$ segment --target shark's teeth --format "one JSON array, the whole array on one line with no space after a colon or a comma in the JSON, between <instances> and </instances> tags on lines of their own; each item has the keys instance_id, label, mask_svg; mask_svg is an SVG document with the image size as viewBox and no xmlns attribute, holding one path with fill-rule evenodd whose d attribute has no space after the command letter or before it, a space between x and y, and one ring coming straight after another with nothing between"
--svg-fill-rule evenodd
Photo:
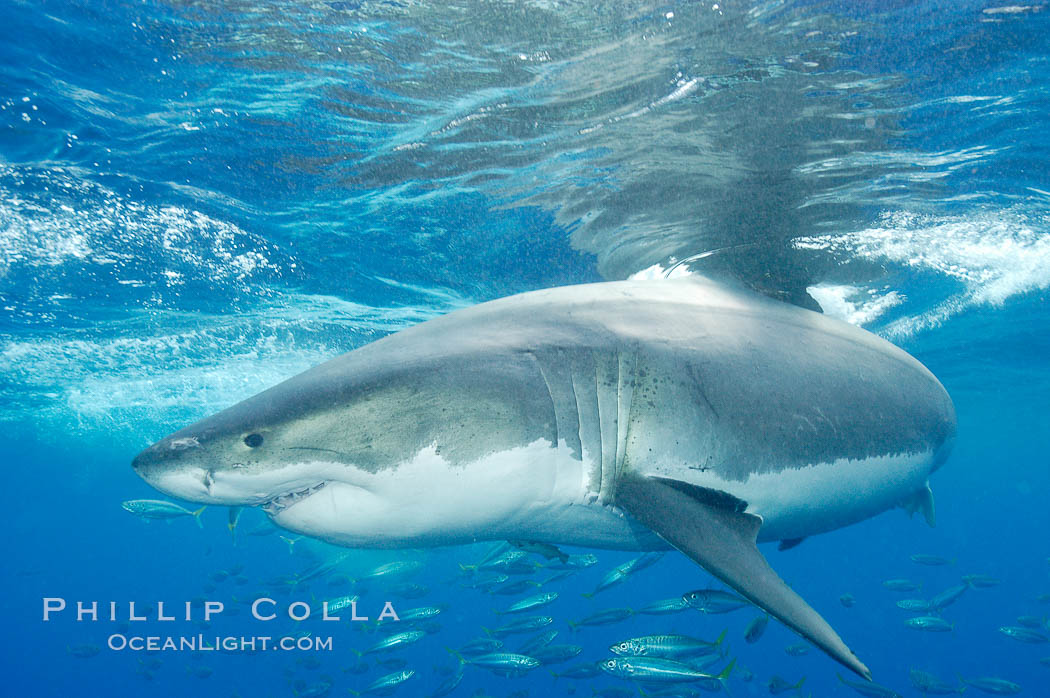
<instances>
[{"instance_id":1,"label":"shark's teeth","mask_svg":"<svg viewBox=\"0 0 1050 698\"><path fill-rule=\"evenodd\" d=\"M262 505L263 510L270 515L276 514L299 501L323 489L327 483L323 481L312 486L286 493L273 498Z\"/></svg>"}]
</instances>

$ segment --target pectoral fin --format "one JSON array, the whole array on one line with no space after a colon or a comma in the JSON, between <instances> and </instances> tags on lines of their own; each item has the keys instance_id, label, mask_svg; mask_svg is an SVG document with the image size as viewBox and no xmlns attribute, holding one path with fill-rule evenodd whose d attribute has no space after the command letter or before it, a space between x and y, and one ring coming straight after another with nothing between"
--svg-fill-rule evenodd
<instances>
[{"instance_id":1,"label":"pectoral fin","mask_svg":"<svg viewBox=\"0 0 1050 698\"><path fill-rule=\"evenodd\" d=\"M745 513L746 503L723 492L695 486L676 480L624 473L617 487L616 504L715 576L853 671L870 680L870 671L852 652L824 619L799 596L773 571L757 548L756 537L762 522L761 517Z\"/></svg>"}]
</instances>

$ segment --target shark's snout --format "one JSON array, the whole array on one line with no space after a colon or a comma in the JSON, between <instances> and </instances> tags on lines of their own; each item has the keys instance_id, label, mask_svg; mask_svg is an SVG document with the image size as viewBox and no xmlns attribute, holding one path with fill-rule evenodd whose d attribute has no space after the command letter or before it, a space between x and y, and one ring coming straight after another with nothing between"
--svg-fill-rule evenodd
<instances>
[{"instance_id":1,"label":"shark's snout","mask_svg":"<svg viewBox=\"0 0 1050 698\"><path fill-rule=\"evenodd\" d=\"M169 437L156 443L139 453L132 461L132 466L136 473L153 487L170 496L202 503L218 503L210 494L212 475L210 470L195 463L193 457L187 457L189 453L201 448L196 438L173 438Z\"/></svg>"},{"instance_id":2,"label":"shark's snout","mask_svg":"<svg viewBox=\"0 0 1050 698\"><path fill-rule=\"evenodd\" d=\"M162 440L144 450L133 459L132 466L136 473L154 488L169 496L204 504L235 506L267 506L277 511L287 507L322 487L325 480L308 467L302 472L295 468L249 466L244 462L234 460L212 441L178 433Z\"/></svg>"},{"instance_id":3,"label":"shark's snout","mask_svg":"<svg viewBox=\"0 0 1050 698\"><path fill-rule=\"evenodd\" d=\"M194 436L182 437L170 436L146 448L135 457L132 462L132 467L144 477L149 473L168 468L177 467L184 461L197 455L201 448L200 440Z\"/></svg>"}]
</instances>

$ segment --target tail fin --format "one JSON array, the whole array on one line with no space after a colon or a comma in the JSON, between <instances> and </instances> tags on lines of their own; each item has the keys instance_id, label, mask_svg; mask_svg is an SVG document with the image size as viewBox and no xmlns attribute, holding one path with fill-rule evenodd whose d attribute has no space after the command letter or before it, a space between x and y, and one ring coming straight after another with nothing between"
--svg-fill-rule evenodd
<instances>
[{"instance_id":1,"label":"tail fin","mask_svg":"<svg viewBox=\"0 0 1050 698\"><path fill-rule=\"evenodd\" d=\"M233 545L236 546L236 530L242 510L241 506L228 507L228 521L227 525L233 540Z\"/></svg>"},{"instance_id":2,"label":"tail fin","mask_svg":"<svg viewBox=\"0 0 1050 698\"><path fill-rule=\"evenodd\" d=\"M283 535L278 536L287 543L288 547L289 554L294 554L294 547L295 543L299 540L299 537L294 538L290 538Z\"/></svg>"},{"instance_id":3,"label":"tail fin","mask_svg":"<svg viewBox=\"0 0 1050 698\"><path fill-rule=\"evenodd\" d=\"M734 658L725 668L722 672L715 677L719 682L723 690L727 696L731 696L728 686L728 679L736 665L736 659Z\"/></svg>"},{"instance_id":4,"label":"tail fin","mask_svg":"<svg viewBox=\"0 0 1050 698\"><path fill-rule=\"evenodd\" d=\"M191 512L199 528L203 529L203 524L201 519L201 515L208 505L206 505L192 512Z\"/></svg>"},{"instance_id":5,"label":"tail fin","mask_svg":"<svg viewBox=\"0 0 1050 698\"><path fill-rule=\"evenodd\" d=\"M468 662L459 651L449 647L446 647L446 650L451 654L458 659L461 665L467 664Z\"/></svg>"}]
</instances>

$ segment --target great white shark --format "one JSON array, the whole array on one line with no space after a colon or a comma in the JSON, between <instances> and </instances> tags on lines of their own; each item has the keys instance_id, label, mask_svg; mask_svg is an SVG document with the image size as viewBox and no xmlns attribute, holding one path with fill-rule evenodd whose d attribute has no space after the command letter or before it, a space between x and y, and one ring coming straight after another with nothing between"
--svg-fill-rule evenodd
<instances>
[{"instance_id":1,"label":"great white shark","mask_svg":"<svg viewBox=\"0 0 1050 698\"><path fill-rule=\"evenodd\" d=\"M160 492L198 503L263 507L277 526L350 547L420 547L508 539L649 551L672 546L855 672L870 679L870 672L822 617L773 572L755 542L796 540L852 524L899 505L933 511L928 478L945 460L957 429L952 401L937 379L911 355L870 333L835 319L701 276L671 280L607 282L534 291L476 305L418 324L328 361L161 440L135 457L133 468Z\"/></svg>"}]
</instances>

